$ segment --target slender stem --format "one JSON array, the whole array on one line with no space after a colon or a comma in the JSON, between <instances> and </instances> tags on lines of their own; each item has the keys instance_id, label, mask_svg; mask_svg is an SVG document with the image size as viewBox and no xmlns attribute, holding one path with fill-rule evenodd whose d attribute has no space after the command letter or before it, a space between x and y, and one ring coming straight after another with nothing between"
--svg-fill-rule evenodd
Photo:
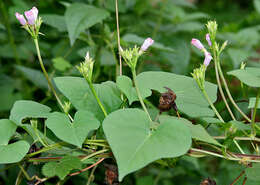
<instances>
[{"instance_id":1,"label":"slender stem","mask_svg":"<svg viewBox=\"0 0 260 185\"><path fill-rule=\"evenodd\" d=\"M119 23L118 8L118 0L115 0L116 16L117 33L117 40L118 48L119 56L119 60L120 68L119 66L120 70L119 74L121 77L122 73L122 58L120 52L119 52L121 47L120 44L120 34Z\"/></svg>"},{"instance_id":2,"label":"slender stem","mask_svg":"<svg viewBox=\"0 0 260 185\"><path fill-rule=\"evenodd\" d=\"M247 180L247 177L245 177L243 181L242 185L245 185Z\"/></svg>"},{"instance_id":3,"label":"slender stem","mask_svg":"<svg viewBox=\"0 0 260 185\"><path fill-rule=\"evenodd\" d=\"M239 175L230 185L234 185L240 178L240 176L241 178L244 173L245 173L244 169Z\"/></svg>"},{"instance_id":4,"label":"slender stem","mask_svg":"<svg viewBox=\"0 0 260 185\"><path fill-rule=\"evenodd\" d=\"M254 138L248 137L236 137L233 139L237 140L248 141L255 141L260 142L260 138L252 137ZM212 138L216 139L226 139L226 137L224 136L216 136Z\"/></svg>"},{"instance_id":5,"label":"slender stem","mask_svg":"<svg viewBox=\"0 0 260 185\"><path fill-rule=\"evenodd\" d=\"M245 153L242 149L238 143L234 138L233 141L239 150L242 154L246 154Z\"/></svg>"},{"instance_id":6,"label":"slender stem","mask_svg":"<svg viewBox=\"0 0 260 185\"><path fill-rule=\"evenodd\" d=\"M255 123L256 114L259 102L260 94L260 90L259 88L257 95L254 108L252 120L251 125L252 129L252 133L255 137L256 134Z\"/></svg>"},{"instance_id":7,"label":"slender stem","mask_svg":"<svg viewBox=\"0 0 260 185\"><path fill-rule=\"evenodd\" d=\"M132 69L132 71L133 79L136 91L140 102L142 106L142 107L148 116L151 122L152 122L152 120L148 111L144 103L139 89L138 86L136 78L136 73L135 69Z\"/></svg>"},{"instance_id":8,"label":"slender stem","mask_svg":"<svg viewBox=\"0 0 260 185\"><path fill-rule=\"evenodd\" d=\"M18 164L19 167L23 173L27 180L30 180L28 181L32 180L32 179L25 170L21 164Z\"/></svg>"},{"instance_id":9,"label":"slender stem","mask_svg":"<svg viewBox=\"0 0 260 185\"><path fill-rule=\"evenodd\" d=\"M48 74L44 66L41 56L39 46L38 39L36 39L38 38L34 39L34 41L36 49L39 62L44 75L52 92L54 95L58 103L64 112L65 112L64 106L57 94L55 90L54 85L52 83L51 79L50 79ZM73 120L73 118L68 114L69 117L72 122Z\"/></svg>"},{"instance_id":10,"label":"slender stem","mask_svg":"<svg viewBox=\"0 0 260 185\"><path fill-rule=\"evenodd\" d=\"M94 96L96 100L99 105L105 116L106 118L107 114L107 113L103 105L97 95L93 85L91 81L90 83L90 81L86 79L92 92L92 93Z\"/></svg>"},{"instance_id":11,"label":"slender stem","mask_svg":"<svg viewBox=\"0 0 260 185\"><path fill-rule=\"evenodd\" d=\"M102 149L104 150L100 150L89 155L81 159L81 161L85 161L85 160L90 158L96 155L101 154L108 151L108 149Z\"/></svg>"},{"instance_id":12,"label":"slender stem","mask_svg":"<svg viewBox=\"0 0 260 185\"><path fill-rule=\"evenodd\" d=\"M250 118L248 118L248 116L238 107L233 98L230 92L227 84L223 73L220 65L220 63L218 60L217 64L221 79L223 83L227 94L230 100L233 105L240 113L247 121L251 122Z\"/></svg>"},{"instance_id":13,"label":"slender stem","mask_svg":"<svg viewBox=\"0 0 260 185\"><path fill-rule=\"evenodd\" d=\"M219 78L219 74L218 70L217 63L219 56L216 55L216 51L214 49L214 59L215 69L217 82L221 96L226 106L229 113L233 120L237 120L236 119L231 110L228 104L222 88L222 86Z\"/></svg>"},{"instance_id":14,"label":"slender stem","mask_svg":"<svg viewBox=\"0 0 260 185\"><path fill-rule=\"evenodd\" d=\"M41 153L51 150L53 150L54 149L62 146L66 144L63 142L59 143L56 143L52 145L50 145L46 147L42 148L42 149L32 153L26 155L26 157L28 157L29 158Z\"/></svg>"},{"instance_id":15,"label":"slender stem","mask_svg":"<svg viewBox=\"0 0 260 185\"><path fill-rule=\"evenodd\" d=\"M96 169L98 166L99 165L95 165L93 169L92 169L90 174L86 185L90 185L91 182L94 181L94 173Z\"/></svg>"},{"instance_id":16,"label":"slender stem","mask_svg":"<svg viewBox=\"0 0 260 185\"><path fill-rule=\"evenodd\" d=\"M211 101L206 92L203 88L202 91L205 97L213 110L220 121L221 120L224 124L224 121L221 116L218 112L217 110Z\"/></svg>"},{"instance_id":17,"label":"slender stem","mask_svg":"<svg viewBox=\"0 0 260 185\"><path fill-rule=\"evenodd\" d=\"M22 181L23 177L23 175L22 177L23 173L22 170L20 170L17 176L16 180L15 185L20 185Z\"/></svg>"}]
</instances>

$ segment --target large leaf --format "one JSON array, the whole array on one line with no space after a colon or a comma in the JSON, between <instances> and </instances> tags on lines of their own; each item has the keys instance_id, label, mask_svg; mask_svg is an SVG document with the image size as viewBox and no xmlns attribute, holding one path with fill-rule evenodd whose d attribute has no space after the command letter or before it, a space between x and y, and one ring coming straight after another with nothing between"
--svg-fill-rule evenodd
<instances>
[{"instance_id":1,"label":"large leaf","mask_svg":"<svg viewBox=\"0 0 260 185\"><path fill-rule=\"evenodd\" d=\"M119 180L121 181L125 175L135 171L160 158L167 158L180 156L186 153L190 147L191 143L191 135L188 127L180 120L169 117L164 117L160 125L152 132L150 120L144 111L137 109L122 109L109 114L103 122L103 128L107 139L114 155L116 159L119 171Z\"/></svg>"},{"instance_id":2,"label":"large leaf","mask_svg":"<svg viewBox=\"0 0 260 185\"><path fill-rule=\"evenodd\" d=\"M246 168L246 174L248 179L252 181L257 182L259 183L260 181L260 174L259 172L260 168L260 164L258 163L252 165L254 166L250 168Z\"/></svg>"},{"instance_id":3,"label":"large leaf","mask_svg":"<svg viewBox=\"0 0 260 185\"><path fill-rule=\"evenodd\" d=\"M44 165L42 169L42 173L46 176L48 177L52 177L57 175L61 180L65 178L68 173L73 169L80 169L81 167L81 160L76 157L70 156L66 156L59 162L50 162Z\"/></svg>"},{"instance_id":4,"label":"large leaf","mask_svg":"<svg viewBox=\"0 0 260 185\"><path fill-rule=\"evenodd\" d=\"M164 72L144 72L137 76L138 85L141 92L143 99L151 95L151 89L156 90L162 93L166 91L165 87L169 87L175 92L177 96L176 101L177 106L180 111L192 117L202 117L200 116L209 117L214 116L214 112L208 107L209 105L207 101L204 97L199 88L198 89L196 82L192 78L185 76ZM131 102L138 100L134 90L132 86L128 87L131 85L130 80L126 77L120 77L118 81L119 87ZM215 102L217 97L217 86L213 84L206 82L205 87L208 94L212 102Z\"/></svg>"},{"instance_id":5,"label":"large leaf","mask_svg":"<svg viewBox=\"0 0 260 185\"><path fill-rule=\"evenodd\" d=\"M63 113L57 112L51 113L48 117L48 118L46 122L47 127L54 132L55 135L62 140L74 145L75 145L81 148L82 144L86 138L90 131L98 128L100 124L98 120L95 118L93 114L87 111L78 111L75 115L73 123L71 123L67 115Z\"/></svg>"},{"instance_id":6,"label":"large leaf","mask_svg":"<svg viewBox=\"0 0 260 185\"><path fill-rule=\"evenodd\" d=\"M51 109L48 107L39 103L31 101L25 100L19 100L21 101L16 101L11 110L10 116L9 119L18 125L21 125L24 118L47 118L47 117L50 113Z\"/></svg>"},{"instance_id":7,"label":"large leaf","mask_svg":"<svg viewBox=\"0 0 260 185\"><path fill-rule=\"evenodd\" d=\"M243 61L247 60L247 59L249 56L249 52L246 51L241 49L233 49L231 48L227 50L228 53L233 63L234 67L234 68L238 68Z\"/></svg>"},{"instance_id":8,"label":"large leaf","mask_svg":"<svg viewBox=\"0 0 260 185\"><path fill-rule=\"evenodd\" d=\"M42 20L43 18L43 23L44 23L55 28L56 28L61 32L63 32L67 30L66 27L65 19L64 16L53 14L41 14Z\"/></svg>"},{"instance_id":9,"label":"large leaf","mask_svg":"<svg viewBox=\"0 0 260 185\"><path fill-rule=\"evenodd\" d=\"M7 145L0 145L0 164L3 164L14 163L18 162L23 159L23 158L29 150L30 146L26 141L18 141L18 142Z\"/></svg>"},{"instance_id":10,"label":"large leaf","mask_svg":"<svg viewBox=\"0 0 260 185\"><path fill-rule=\"evenodd\" d=\"M88 84L85 80L84 78L74 77L57 77L59 78L55 78L55 82L58 88L70 101L78 110L86 110L91 112L100 120L104 119L104 115L96 100L91 91ZM120 98L120 92L118 88L116 86L114 82L108 81L100 84L94 84L94 87L97 93L97 95L106 109L107 113L113 112L119 108L122 102Z\"/></svg>"},{"instance_id":11,"label":"large leaf","mask_svg":"<svg viewBox=\"0 0 260 185\"><path fill-rule=\"evenodd\" d=\"M94 7L95 6L88 5L81 3L75 3L70 6L67 9L65 13L65 19L69 35L71 45L73 45L73 44L78 37L80 33L94 25L100 22L109 16L109 14L106 10Z\"/></svg>"},{"instance_id":12,"label":"large leaf","mask_svg":"<svg viewBox=\"0 0 260 185\"><path fill-rule=\"evenodd\" d=\"M244 69L234 70L227 73L230 75L232 75L236 77L241 81L247 85L253 87L260 87L260 68L258 68L248 67Z\"/></svg>"},{"instance_id":13,"label":"large leaf","mask_svg":"<svg viewBox=\"0 0 260 185\"><path fill-rule=\"evenodd\" d=\"M7 119L1 119L0 122L0 145L7 145L11 137L12 137L16 130L17 126L16 124L11 121Z\"/></svg>"}]
</instances>

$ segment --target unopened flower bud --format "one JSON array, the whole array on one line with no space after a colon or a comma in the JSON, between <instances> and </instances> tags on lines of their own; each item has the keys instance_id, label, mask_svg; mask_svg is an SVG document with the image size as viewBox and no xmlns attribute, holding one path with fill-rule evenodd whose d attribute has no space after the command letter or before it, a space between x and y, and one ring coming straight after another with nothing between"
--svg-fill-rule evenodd
<instances>
[{"instance_id":1,"label":"unopened flower bud","mask_svg":"<svg viewBox=\"0 0 260 185\"><path fill-rule=\"evenodd\" d=\"M143 43L141 47L141 51L143 51L143 52L147 50L154 42L155 41L150 38L147 38Z\"/></svg>"},{"instance_id":2,"label":"unopened flower bud","mask_svg":"<svg viewBox=\"0 0 260 185\"><path fill-rule=\"evenodd\" d=\"M225 41L222 45L220 51L221 52L224 50L228 43L228 41Z\"/></svg>"},{"instance_id":3,"label":"unopened flower bud","mask_svg":"<svg viewBox=\"0 0 260 185\"><path fill-rule=\"evenodd\" d=\"M206 39L208 43L209 46L213 45L212 44L210 37L210 36L209 32L207 35L206 33Z\"/></svg>"},{"instance_id":4,"label":"unopened flower bud","mask_svg":"<svg viewBox=\"0 0 260 185\"><path fill-rule=\"evenodd\" d=\"M89 52L88 51L85 57L85 61L79 64L81 65L77 66L76 66L79 71L88 82L91 82L92 80L92 75L94 63L94 60L89 56Z\"/></svg>"},{"instance_id":5,"label":"unopened flower bud","mask_svg":"<svg viewBox=\"0 0 260 185\"><path fill-rule=\"evenodd\" d=\"M204 48L203 44L197 39L194 39L194 37L191 41L192 46L193 45L200 50L203 50Z\"/></svg>"},{"instance_id":6,"label":"unopened flower bud","mask_svg":"<svg viewBox=\"0 0 260 185\"><path fill-rule=\"evenodd\" d=\"M212 59L212 57L210 53L206 51L205 50L204 55L205 55L204 64L206 67L210 64L210 62Z\"/></svg>"},{"instance_id":7,"label":"unopened flower bud","mask_svg":"<svg viewBox=\"0 0 260 185\"><path fill-rule=\"evenodd\" d=\"M30 25L34 25L37 19L38 15L38 9L35 7L34 7L30 10L29 11L25 11L25 13L24 13L28 21L28 22Z\"/></svg>"},{"instance_id":8,"label":"unopened flower bud","mask_svg":"<svg viewBox=\"0 0 260 185\"><path fill-rule=\"evenodd\" d=\"M27 22L26 21L23 15L22 15L17 12L15 14L16 17L20 23L20 24L25 25L26 25Z\"/></svg>"}]
</instances>

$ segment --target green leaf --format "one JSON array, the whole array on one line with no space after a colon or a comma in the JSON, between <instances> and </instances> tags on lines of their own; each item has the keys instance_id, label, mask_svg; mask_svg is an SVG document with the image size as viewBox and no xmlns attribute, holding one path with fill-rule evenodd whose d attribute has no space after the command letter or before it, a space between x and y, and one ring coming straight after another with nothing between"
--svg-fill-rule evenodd
<instances>
[{"instance_id":1,"label":"green leaf","mask_svg":"<svg viewBox=\"0 0 260 185\"><path fill-rule=\"evenodd\" d=\"M218 142L212 137L211 137L202 125L195 125L191 123L193 122L190 122L190 121L183 118L181 118L181 119L185 125L189 127L191 132L192 138L197 140L212 144L220 146L223 146ZM180 119L178 118L171 118L174 119Z\"/></svg>"},{"instance_id":2,"label":"green leaf","mask_svg":"<svg viewBox=\"0 0 260 185\"><path fill-rule=\"evenodd\" d=\"M207 101L204 97L197 85L195 81L191 78L186 76L178 75L172 73L162 72L145 72L138 75L137 78L138 84L142 97L145 98L151 95L151 90L156 90L162 93L167 91L164 87L168 87L172 89L175 93L177 97L175 101L179 110L184 113L192 117L202 117L200 116L210 117L214 116L214 112L208 107L209 105ZM134 94L134 90L129 90L135 87L130 87L131 83L126 77L121 77L118 79L123 80L119 83L119 87L131 102L139 99ZM206 82L205 88L212 102L215 102L217 97L217 86L214 84Z\"/></svg>"},{"instance_id":3,"label":"green leaf","mask_svg":"<svg viewBox=\"0 0 260 185\"><path fill-rule=\"evenodd\" d=\"M102 21L107 18L109 14L106 10L94 7L95 6L88 5L81 3L75 3L68 7L65 13L65 19L69 35L71 45L73 45L73 44L80 34L80 33L94 25Z\"/></svg>"},{"instance_id":4,"label":"green leaf","mask_svg":"<svg viewBox=\"0 0 260 185\"><path fill-rule=\"evenodd\" d=\"M257 12L260 14L260 0L254 0L254 6Z\"/></svg>"},{"instance_id":5,"label":"green leaf","mask_svg":"<svg viewBox=\"0 0 260 185\"><path fill-rule=\"evenodd\" d=\"M131 104L135 101L138 100L138 96L137 96L135 88L133 88L133 84L131 79L129 77L122 75L123 76L118 76L116 80L116 83L118 87L127 97L129 101L129 104Z\"/></svg>"},{"instance_id":6,"label":"green leaf","mask_svg":"<svg viewBox=\"0 0 260 185\"><path fill-rule=\"evenodd\" d=\"M249 104L248 107L250 109L255 107L256 98L251 98L249 99ZM260 102L258 103L257 109L260 109ZM259 100L260 101L260 100Z\"/></svg>"},{"instance_id":7,"label":"green leaf","mask_svg":"<svg viewBox=\"0 0 260 185\"><path fill-rule=\"evenodd\" d=\"M69 62L62 57L55 57L57 58L53 58L52 61L53 63L55 68L60 71L66 71L66 70L71 68L72 66Z\"/></svg>"},{"instance_id":8,"label":"green leaf","mask_svg":"<svg viewBox=\"0 0 260 185\"><path fill-rule=\"evenodd\" d=\"M69 174L71 170L76 169L80 169L81 167L81 162L79 158L72 156L66 156L59 161L61 162L50 162L46 164L42 167L42 172L45 176L50 177L56 176L56 175L62 180Z\"/></svg>"},{"instance_id":9,"label":"green leaf","mask_svg":"<svg viewBox=\"0 0 260 185\"><path fill-rule=\"evenodd\" d=\"M259 163L255 163L254 165L253 163L253 167L246 168L246 173L248 180L250 180L256 182L260 182L260 175L259 171L260 169L260 165Z\"/></svg>"},{"instance_id":10,"label":"green leaf","mask_svg":"<svg viewBox=\"0 0 260 185\"><path fill-rule=\"evenodd\" d=\"M67 115L63 113L57 112L51 113L46 121L46 124L49 129L60 139L69 143L77 146L81 148L82 144L88 135L90 131L97 129L99 127L100 123L94 116L93 114L87 111L78 111L75 115L73 123L71 123Z\"/></svg>"},{"instance_id":11,"label":"green leaf","mask_svg":"<svg viewBox=\"0 0 260 185\"><path fill-rule=\"evenodd\" d=\"M248 124L246 124L240 121L230 121L230 122L232 125L232 127L238 130L246 131L250 131L251 130L251 126Z\"/></svg>"},{"instance_id":12,"label":"green leaf","mask_svg":"<svg viewBox=\"0 0 260 185\"><path fill-rule=\"evenodd\" d=\"M102 48L100 52L100 62L102 66L112 66L116 64L116 62L112 53L107 50L108 49Z\"/></svg>"},{"instance_id":13,"label":"green leaf","mask_svg":"<svg viewBox=\"0 0 260 185\"><path fill-rule=\"evenodd\" d=\"M14 134L16 130L17 126L16 124L11 121L7 119L1 119L0 122L0 136L1 140L0 141L0 145L7 145L10 139Z\"/></svg>"},{"instance_id":14,"label":"green leaf","mask_svg":"<svg viewBox=\"0 0 260 185\"><path fill-rule=\"evenodd\" d=\"M244 69L234 70L229 72L226 74L232 75L236 77L242 82L249 86L254 87L260 87L260 68L248 67Z\"/></svg>"},{"instance_id":15,"label":"green leaf","mask_svg":"<svg viewBox=\"0 0 260 185\"><path fill-rule=\"evenodd\" d=\"M41 71L33 69L26 67L16 65L15 67L18 71L22 72L25 77L29 80L36 86L43 89L48 89L48 84L46 79L45 78L45 77Z\"/></svg>"},{"instance_id":16,"label":"green leaf","mask_svg":"<svg viewBox=\"0 0 260 185\"><path fill-rule=\"evenodd\" d=\"M127 34L123 36L122 39L126 42L137 44L141 46L145 39L145 38L140 37L134 34ZM169 47L167 47L160 43L155 41L153 45L150 47L153 48L158 49L171 52L175 52L173 51L175 50Z\"/></svg>"},{"instance_id":17,"label":"green leaf","mask_svg":"<svg viewBox=\"0 0 260 185\"><path fill-rule=\"evenodd\" d=\"M247 51L240 49L231 49L233 48L229 49L228 48L227 52L229 55L233 63L234 67L234 68L238 68L243 61L247 60L248 56L249 58L249 53Z\"/></svg>"},{"instance_id":18,"label":"green leaf","mask_svg":"<svg viewBox=\"0 0 260 185\"><path fill-rule=\"evenodd\" d=\"M17 162L21 161L25 155L26 155L29 150L30 146L26 141L20 141L7 145L1 145L0 148L0 164L16 163Z\"/></svg>"},{"instance_id":19,"label":"green leaf","mask_svg":"<svg viewBox=\"0 0 260 185\"><path fill-rule=\"evenodd\" d=\"M137 109L121 109L110 114L104 119L103 126L104 132L114 155L116 159L119 171L119 180L122 181L123 177L130 173L135 171L143 167L156 160L163 158L177 157L186 153L191 145L191 135L188 127L180 120L165 116L157 128L153 131L150 130L151 124L148 117L144 111Z\"/></svg>"},{"instance_id":20,"label":"green leaf","mask_svg":"<svg viewBox=\"0 0 260 185\"><path fill-rule=\"evenodd\" d=\"M39 103L31 101L25 100L19 100L21 101L16 101L11 110L10 116L9 119L18 125L21 125L24 118L47 118L50 113L51 109L48 107Z\"/></svg>"},{"instance_id":21,"label":"green leaf","mask_svg":"<svg viewBox=\"0 0 260 185\"><path fill-rule=\"evenodd\" d=\"M47 24L48 25L58 29L61 32L65 32L67 30L64 16L53 14L41 14L42 20L43 18L43 23Z\"/></svg>"},{"instance_id":22,"label":"green leaf","mask_svg":"<svg viewBox=\"0 0 260 185\"><path fill-rule=\"evenodd\" d=\"M55 82L58 88L70 101L78 110L86 110L92 112L99 120L103 120L104 119L104 115L96 100L91 91L88 84L84 78L74 77L57 77L56 79L55 77ZM122 101L120 97L120 91L117 87L115 83L110 81L109 81L99 84L94 84L94 87L97 93L97 95L104 106L107 112L108 113L112 112L120 108Z\"/></svg>"}]
</instances>

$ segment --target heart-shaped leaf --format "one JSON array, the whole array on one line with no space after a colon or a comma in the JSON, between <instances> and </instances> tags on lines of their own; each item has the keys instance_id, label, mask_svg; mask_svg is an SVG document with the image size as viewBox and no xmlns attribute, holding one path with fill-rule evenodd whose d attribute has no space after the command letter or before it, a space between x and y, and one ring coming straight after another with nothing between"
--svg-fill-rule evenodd
<instances>
[{"instance_id":1,"label":"heart-shaped leaf","mask_svg":"<svg viewBox=\"0 0 260 185\"><path fill-rule=\"evenodd\" d=\"M106 117L103 123L103 128L108 141L114 155L116 159L119 171L119 180L121 181L125 175L135 171L160 158L167 158L181 156L187 152L191 145L191 136L189 128L180 120L172 119L170 117L166 117L156 129L152 131L150 121L146 113L139 109L121 109L110 114Z\"/></svg>"},{"instance_id":2,"label":"heart-shaped leaf","mask_svg":"<svg viewBox=\"0 0 260 185\"><path fill-rule=\"evenodd\" d=\"M30 145L25 141L20 141L7 145L0 145L0 164L3 164L14 163L18 162L23 159L23 158L27 153L29 151Z\"/></svg>"},{"instance_id":3,"label":"heart-shaped leaf","mask_svg":"<svg viewBox=\"0 0 260 185\"><path fill-rule=\"evenodd\" d=\"M109 16L109 14L106 10L94 7L95 6L88 5L81 3L75 3L70 6L67 9L65 13L65 19L69 35L71 45L72 45L80 34L82 32L86 29L100 22Z\"/></svg>"},{"instance_id":4,"label":"heart-shaped leaf","mask_svg":"<svg viewBox=\"0 0 260 185\"><path fill-rule=\"evenodd\" d=\"M96 100L91 91L88 84L84 78L74 77L57 77L59 78L55 78L55 82L60 91L66 96L75 107L79 110L86 110L92 112L99 120L103 120L104 119L104 115ZM120 91L117 87L115 83L110 81L109 81L99 84L94 84L94 87L97 93L97 95L106 109L107 113L113 112L119 108L122 102L121 98L120 97Z\"/></svg>"},{"instance_id":5,"label":"heart-shaped leaf","mask_svg":"<svg viewBox=\"0 0 260 185\"><path fill-rule=\"evenodd\" d=\"M15 123L7 119L1 119L0 122L0 145L7 145L11 137L12 137L16 130L17 126Z\"/></svg>"},{"instance_id":6,"label":"heart-shaped leaf","mask_svg":"<svg viewBox=\"0 0 260 185\"><path fill-rule=\"evenodd\" d=\"M81 167L81 162L79 158L71 156L64 156L66 157L62 158L60 162L50 162L44 165L42 169L42 173L46 176L48 177L52 177L57 175L61 180L63 180L69 172L73 169L80 169Z\"/></svg>"},{"instance_id":7,"label":"heart-shaped leaf","mask_svg":"<svg viewBox=\"0 0 260 185\"><path fill-rule=\"evenodd\" d=\"M260 87L260 68L252 67L248 67L244 69L234 70L227 73L230 75L232 75L236 77L242 82L249 86L254 87Z\"/></svg>"},{"instance_id":8,"label":"heart-shaped leaf","mask_svg":"<svg viewBox=\"0 0 260 185\"><path fill-rule=\"evenodd\" d=\"M173 74L174 73L160 72L145 72L137 75L137 80L140 91L143 98L145 98L151 95L151 89L156 90L162 93L167 91L164 87L168 87L174 91L177 97L175 101L179 110L184 113L192 117L210 117L214 116L214 112L210 109L207 101L201 92L196 83L194 79L186 76ZM128 77L118 77L117 84L120 89L126 95L130 102L138 100L137 96L130 80ZM212 102L215 102L217 97L217 85L207 82L206 81L205 88Z\"/></svg>"},{"instance_id":9,"label":"heart-shaped leaf","mask_svg":"<svg viewBox=\"0 0 260 185\"><path fill-rule=\"evenodd\" d=\"M21 127L22 121L25 118L47 118L47 117L50 113L51 109L48 107L39 103L31 101L23 100L19 100L21 101L16 101L11 110L10 116L9 119L18 125L20 125Z\"/></svg>"},{"instance_id":10,"label":"heart-shaped leaf","mask_svg":"<svg viewBox=\"0 0 260 185\"><path fill-rule=\"evenodd\" d=\"M91 131L98 128L100 124L100 123L95 117L93 114L87 111L78 111L75 115L73 124L71 123L67 115L63 113L57 112L51 113L46 121L46 124L49 129L59 138L71 144L81 147L84 141L88 135L90 131Z\"/></svg>"}]
</instances>

